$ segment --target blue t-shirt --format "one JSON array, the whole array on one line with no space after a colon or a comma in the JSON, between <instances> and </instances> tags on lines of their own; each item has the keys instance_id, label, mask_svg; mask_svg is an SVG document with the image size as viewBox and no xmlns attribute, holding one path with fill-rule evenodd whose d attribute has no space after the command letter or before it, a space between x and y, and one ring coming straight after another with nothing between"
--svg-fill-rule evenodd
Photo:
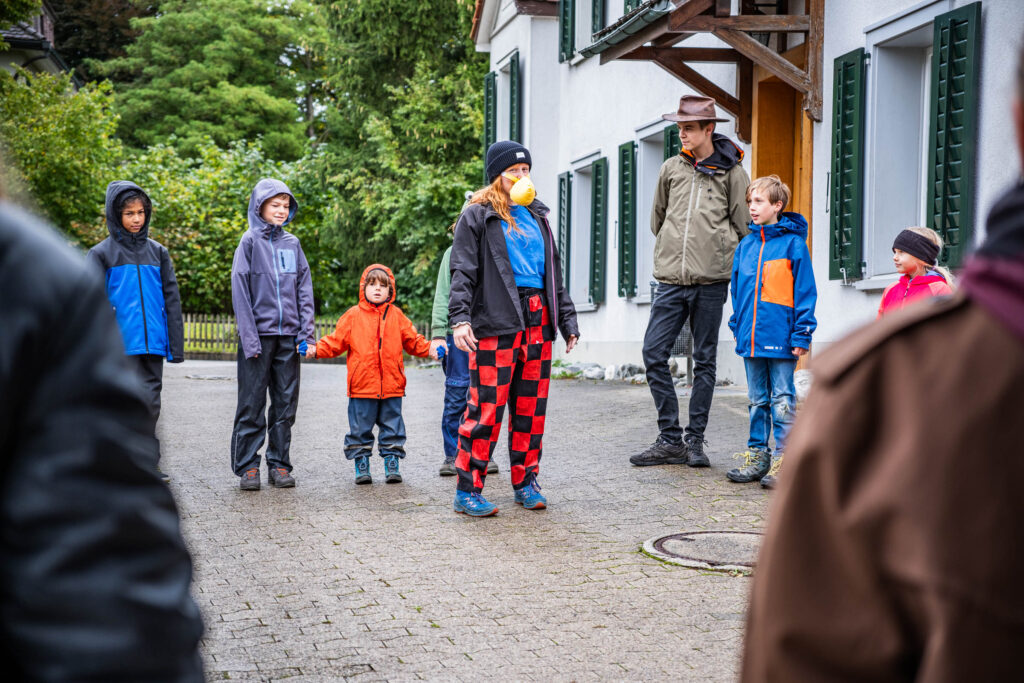
<instances>
[{"instance_id":1,"label":"blue t-shirt","mask_svg":"<svg viewBox=\"0 0 1024 683\"><path fill-rule=\"evenodd\" d=\"M538 222L526 207L518 205L512 205L509 210L518 227L525 234L521 235L510 229L507 222L501 221L512 268L517 287L544 288L545 258L544 239Z\"/></svg>"}]
</instances>

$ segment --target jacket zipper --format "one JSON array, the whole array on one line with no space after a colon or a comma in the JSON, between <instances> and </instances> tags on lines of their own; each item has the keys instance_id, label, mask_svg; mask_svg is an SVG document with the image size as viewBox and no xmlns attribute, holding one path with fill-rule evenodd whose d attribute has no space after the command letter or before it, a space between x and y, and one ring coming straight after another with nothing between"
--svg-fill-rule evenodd
<instances>
[{"instance_id":1,"label":"jacket zipper","mask_svg":"<svg viewBox=\"0 0 1024 683\"><path fill-rule=\"evenodd\" d=\"M277 264L277 252L273 244L272 233L273 235L273 228L267 238L272 250L272 257L274 264L276 293L278 309L279 309L279 318L278 335L283 334L282 330L283 322L283 311L280 294L280 276Z\"/></svg>"},{"instance_id":2,"label":"jacket zipper","mask_svg":"<svg viewBox=\"0 0 1024 683\"><path fill-rule=\"evenodd\" d=\"M760 233L762 243L759 252L757 268L755 280L755 295L753 305L754 307L751 331L751 357L755 356L755 347L754 343L756 330L757 311L761 288L762 266L763 253L765 246L765 240L764 229L762 226Z\"/></svg>"},{"instance_id":3,"label":"jacket zipper","mask_svg":"<svg viewBox=\"0 0 1024 683\"><path fill-rule=\"evenodd\" d=\"M684 230L681 269L681 278L685 283L686 271L686 257L688 242L688 235L693 213L699 208L700 196L700 191L702 183L702 177L698 177L698 173L694 167L691 179L691 185L686 224ZM693 186L694 180L698 180L696 207L694 204L694 199Z\"/></svg>"},{"instance_id":4,"label":"jacket zipper","mask_svg":"<svg viewBox=\"0 0 1024 683\"><path fill-rule=\"evenodd\" d=\"M380 387L378 395L378 399L383 399L383 375L382 344L382 329L386 322L386 316L390 306L388 305L383 314L380 315L378 325L378 375L380 382Z\"/></svg>"},{"instance_id":5,"label":"jacket zipper","mask_svg":"<svg viewBox=\"0 0 1024 683\"><path fill-rule=\"evenodd\" d=\"M141 270L140 265L136 264L139 289L140 293L140 302L142 309L142 325L144 333L144 341L147 355L149 353L148 336L148 326L146 318L144 295L141 277Z\"/></svg>"}]
</instances>

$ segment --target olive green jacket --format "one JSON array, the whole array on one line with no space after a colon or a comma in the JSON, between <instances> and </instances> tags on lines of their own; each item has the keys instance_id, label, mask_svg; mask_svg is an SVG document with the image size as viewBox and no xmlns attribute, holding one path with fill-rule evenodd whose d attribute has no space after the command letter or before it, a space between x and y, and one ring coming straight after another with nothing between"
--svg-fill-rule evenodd
<instances>
[{"instance_id":1,"label":"olive green jacket","mask_svg":"<svg viewBox=\"0 0 1024 683\"><path fill-rule=\"evenodd\" d=\"M443 338L452 331L448 324L449 320L449 298L451 282L451 274L449 268L452 246L444 252L438 272L432 309L431 329L430 331L432 339Z\"/></svg>"},{"instance_id":2,"label":"olive green jacket","mask_svg":"<svg viewBox=\"0 0 1024 683\"><path fill-rule=\"evenodd\" d=\"M660 282L679 285L709 284L730 280L734 252L740 240L747 235L750 218L745 197L750 180L740 163L744 153L724 135L714 134L715 153L695 165L692 156L685 152L669 159L662 165L657 183L651 217L651 229L656 237L654 255L654 278Z\"/></svg>"}]
</instances>

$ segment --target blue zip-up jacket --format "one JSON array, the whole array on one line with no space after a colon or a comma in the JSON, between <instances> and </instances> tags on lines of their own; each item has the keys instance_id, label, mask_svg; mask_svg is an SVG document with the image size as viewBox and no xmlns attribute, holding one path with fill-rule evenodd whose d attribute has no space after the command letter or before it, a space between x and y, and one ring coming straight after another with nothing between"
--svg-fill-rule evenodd
<instances>
[{"instance_id":1,"label":"blue zip-up jacket","mask_svg":"<svg viewBox=\"0 0 1024 683\"><path fill-rule=\"evenodd\" d=\"M184 361L184 335L180 295L169 253L164 246L148 237L152 210L147 210L143 227L135 234L123 228L117 206L117 197L127 190L143 191L136 184L126 181L113 181L107 186L105 203L107 228L110 236L88 251L87 259L105 272L106 293L116 315L127 355L159 355L174 363Z\"/></svg>"},{"instance_id":2,"label":"blue zip-up jacket","mask_svg":"<svg viewBox=\"0 0 1024 683\"><path fill-rule=\"evenodd\" d=\"M296 215L298 204L286 184L276 179L261 179L251 194L248 209L248 229L243 235L235 252L232 269L232 301L243 353L246 358L253 358L261 352L260 336L287 335L316 344L314 332L314 303L310 270L298 238L283 229ZM290 209L288 217L281 226L272 225L261 218L260 209L264 202L280 194L287 194L290 198Z\"/></svg>"},{"instance_id":3,"label":"blue zip-up jacket","mask_svg":"<svg viewBox=\"0 0 1024 683\"><path fill-rule=\"evenodd\" d=\"M748 227L752 232L740 242L734 255L731 284L733 312L729 320L729 326L736 340L736 351L739 356L794 359L792 347L809 348L816 321L814 315L816 291L809 251L806 245L807 222L799 213L783 212L777 224L759 226L751 222Z\"/></svg>"}]
</instances>

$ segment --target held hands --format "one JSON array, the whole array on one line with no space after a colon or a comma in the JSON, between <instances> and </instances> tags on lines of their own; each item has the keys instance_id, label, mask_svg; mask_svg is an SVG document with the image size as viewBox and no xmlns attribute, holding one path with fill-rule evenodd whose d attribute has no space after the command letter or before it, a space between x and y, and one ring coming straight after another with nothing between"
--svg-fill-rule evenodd
<instances>
[{"instance_id":1,"label":"held hands","mask_svg":"<svg viewBox=\"0 0 1024 683\"><path fill-rule=\"evenodd\" d=\"M792 354L798 357L807 354L808 350L804 348L798 347L792 347Z\"/></svg>"},{"instance_id":2,"label":"held hands","mask_svg":"<svg viewBox=\"0 0 1024 683\"><path fill-rule=\"evenodd\" d=\"M438 349L446 344L445 339L435 339L430 341L429 357L435 360L440 360Z\"/></svg>"}]
</instances>

